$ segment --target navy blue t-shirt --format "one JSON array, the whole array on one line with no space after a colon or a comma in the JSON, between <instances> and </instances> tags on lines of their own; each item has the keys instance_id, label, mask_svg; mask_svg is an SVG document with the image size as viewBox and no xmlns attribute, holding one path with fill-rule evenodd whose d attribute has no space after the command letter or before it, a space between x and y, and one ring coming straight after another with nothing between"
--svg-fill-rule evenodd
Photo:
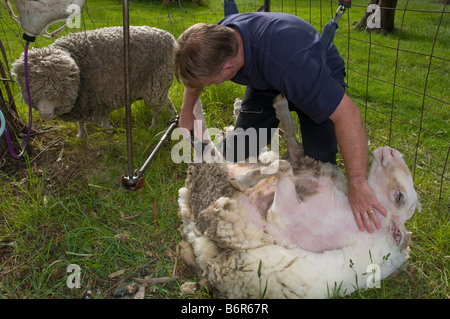
<instances>
[{"instance_id":1,"label":"navy blue t-shirt","mask_svg":"<svg viewBox=\"0 0 450 319\"><path fill-rule=\"evenodd\" d=\"M261 12L263 13L249 13L229 15L217 24L238 28L242 38L244 49L244 66L231 81L260 90L284 93L289 101L316 122L320 123L329 118L342 100L345 90L345 65L335 46L331 45L326 53L320 42L320 33L304 20L291 14Z\"/></svg>"}]
</instances>

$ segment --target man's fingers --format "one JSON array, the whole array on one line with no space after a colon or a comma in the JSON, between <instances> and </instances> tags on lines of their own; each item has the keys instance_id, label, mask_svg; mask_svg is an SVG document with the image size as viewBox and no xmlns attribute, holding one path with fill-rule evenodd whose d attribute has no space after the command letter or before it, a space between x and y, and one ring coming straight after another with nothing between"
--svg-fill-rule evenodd
<instances>
[{"instance_id":1,"label":"man's fingers","mask_svg":"<svg viewBox=\"0 0 450 319\"><path fill-rule=\"evenodd\" d=\"M357 212L355 213L354 211L354 217L357 225L360 231L364 231L365 229L364 224L361 217L361 214Z\"/></svg>"},{"instance_id":2,"label":"man's fingers","mask_svg":"<svg viewBox=\"0 0 450 319\"><path fill-rule=\"evenodd\" d=\"M375 210L373 209L371 210L370 210L368 214L370 218L374 224L377 229L379 229L381 226L380 222L377 215L376 214Z\"/></svg>"},{"instance_id":3,"label":"man's fingers","mask_svg":"<svg viewBox=\"0 0 450 319\"><path fill-rule=\"evenodd\" d=\"M374 204L374 210L376 210L384 216L387 216L387 212L382 205L377 202L375 206Z\"/></svg>"},{"instance_id":4,"label":"man's fingers","mask_svg":"<svg viewBox=\"0 0 450 319\"><path fill-rule=\"evenodd\" d=\"M372 233L373 231L373 229L370 217L369 218L369 213L365 212L363 212L362 214L361 212L362 218L362 219L366 228L369 233Z\"/></svg>"},{"instance_id":5,"label":"man's fingers","mask_svg":"<svg viewBox=\"0 0 450 319\"><path fill-rule=\"evenodd\" d=\"M373 226L374 225L378 230L381 226L381 223L376 215L375 211L368 211L370 212L354 213L355 220L358 227L360 231L365 231L366 229L369 233L373 233L374 229Z\"/></svg>"}]
</instances>

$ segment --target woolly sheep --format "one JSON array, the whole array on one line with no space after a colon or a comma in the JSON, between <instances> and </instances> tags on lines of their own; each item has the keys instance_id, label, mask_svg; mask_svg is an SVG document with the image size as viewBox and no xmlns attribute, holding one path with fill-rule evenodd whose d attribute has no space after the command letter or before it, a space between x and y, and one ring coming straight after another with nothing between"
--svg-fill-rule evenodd
<instances>
[{"instance_id":1,"label":"woolly sheep","mask_svg":"<svg viewBox=\"0 0 450 319\"><path fill-rule=\"evenodd\" d=\"M380 147L374 151L368 182L373 189L379 202L386 208L388 215L384 217L377 213L383 227L370 234L357 228L348 200L344 174L335 166L315 161L303 156L297 164L274 158L266 164L236 164L215 162L190 165L185 186L179 190L179 217L181 221L181 254L184 260L198 271L204 285L215 291L219 297L234 298L259 298L267 284L266 298L324 298L352 293L356 288L363 289L376 285L372 281L386 278L402 265L408 257L408 245L412 235L405 230L405 221L411 217L419 204L410 173L400 153L389 147ZM278 166L276 173L263 175L265 167ZM261 155L271 159L270 153L265 153ZM287 102L282 102L287 112Z\"/></svg>"},{"instance_id":2,"label":"woolly sheep","mask_svg":"<svg viewBox=\"0 0 450 319\"><path fill-rule=\"evenodd\" d=\"M32 106L39 111L40 117L44 120L50 120L54 115L65 121L78 123L79 130L78 137L83 138L88 135L84 123L89 122L111 129L108 118L110 112L125 105L123 42L123 27L109 27L71 34L58 39L48 47L29 50L28 57L29 80ZM173 51L176 41L171 34L163 30L145 26L131 26L130 31L130 96L131 102L143 99L146 105L152 107L153 113L152 125L156 123L162 111L168 111L171 115L175 115L175 109L168 95L169 89L173 80ZM12 72L21 88L22 96L26 100L24 65L24 54L13 63Z\"/></svg>"}]
</instances>

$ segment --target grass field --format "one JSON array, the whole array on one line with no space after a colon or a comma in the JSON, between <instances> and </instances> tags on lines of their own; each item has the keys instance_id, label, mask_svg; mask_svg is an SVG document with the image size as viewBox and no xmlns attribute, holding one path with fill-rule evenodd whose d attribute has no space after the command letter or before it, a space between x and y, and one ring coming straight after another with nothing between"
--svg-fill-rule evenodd
<instances>
[{"instance_id":1,"label":"grass field","mask_svg":"<svg viewBox=\"0 0 450 319\"><path fill-rule=\"evenodd\" d=\"M33 117L35 131L25 158L17 162L5 153L0 160L0 298L111 298L126 285L144 278L168 277L173 280L163 283L146 285L145 298L181 298L180 287L185 281L198 281L197 277L181 259L178 252L179 232L177 192L184 184L187 165L172 163L170 152L175 141L165 144L145 173L146 185L143 190L128 193L120 187L120 176L126 173L127 165L125 119L124 109L111 113L112 124L118 128L112 136L93 126L88 127L89 137L81 141L76 138L77 128L75 124L58 121L42 122L36 113ZM422 213L416 213L406 226L412 233L411 256L403 270L380 283L381 288L355 293L348 298L449 298L450 252L449 201L450 195L448 154L450 135L449 87L450 23L448 13L441 15L443 4L438 1L399 1L397 7L415 11L397 11L395 33L385 36L355 30L355 25L365 10L357 5L341 20L335 42L348 67L348 93L361 108L369 138L370 150L382 145L390 145L400 150L414 174L414 181L422 202ZM165 8L160 1L130 1L130 24L155 26L170 31L177 38L184 29L197 22L216 22L222 18L222 0L205 0L199 5L184 1L182 12L176 2ZM202 96L208 126L220 128L232 124L232 108L235 97L243 96L244 88L231 82L204 89ZM134 167L140 168L165 130L170 119L149 130L152 114L140 101L133 104L133 133ZM71 32L122 24L122 2L117 0L90 0L83 13L80 29L70 29ZM272 10L294 13L311 22L319 30L332 16L329 1L272 1ZM0 36L6 47L10 62L21 55L24 46L20 31L1 6ZM75 264L81 268L81 287L70 289L67 285L67 266ZM175 81L169 94L177 109L181 107L183 86ZM240 11L255 11L261 3L254 1L237 1ZM16 100L23 118L27 118L27 108L21 101L16 87ZM199 287L193 298L210 298L214 296ZM40 47L48 45L52 40L39 39L31 46ZM442 15L442 21L436 38L436 29Z\"/></svg>"}]
</instances>

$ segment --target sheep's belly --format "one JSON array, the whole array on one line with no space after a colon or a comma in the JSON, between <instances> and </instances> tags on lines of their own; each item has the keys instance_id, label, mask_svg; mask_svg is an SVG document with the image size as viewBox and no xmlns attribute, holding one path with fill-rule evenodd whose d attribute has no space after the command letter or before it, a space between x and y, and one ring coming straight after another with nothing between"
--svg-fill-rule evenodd
<instances>
[{"instance_id":1,"label":"sheep's belly","mask_svg":"<svg viewBox=\"0 0 450 319\"><path fill-rule=\"evenodd\" d=\"M237 199L240 212L245 214L246 221L253 224L267 233L277 242L290 245L294 245L312 252L322 252L328 250L340 249L348 244L359 232L347 199L342 192L338 191L330 181L321 181L315 195L308 198L304 201L300 202L295 195L287 192L281 200L281 204L275 201L265 215L249 198L251 194L249 192L240 194ZM258 200L266 200L260 196Z\"/></svg>"}]
</instances>

